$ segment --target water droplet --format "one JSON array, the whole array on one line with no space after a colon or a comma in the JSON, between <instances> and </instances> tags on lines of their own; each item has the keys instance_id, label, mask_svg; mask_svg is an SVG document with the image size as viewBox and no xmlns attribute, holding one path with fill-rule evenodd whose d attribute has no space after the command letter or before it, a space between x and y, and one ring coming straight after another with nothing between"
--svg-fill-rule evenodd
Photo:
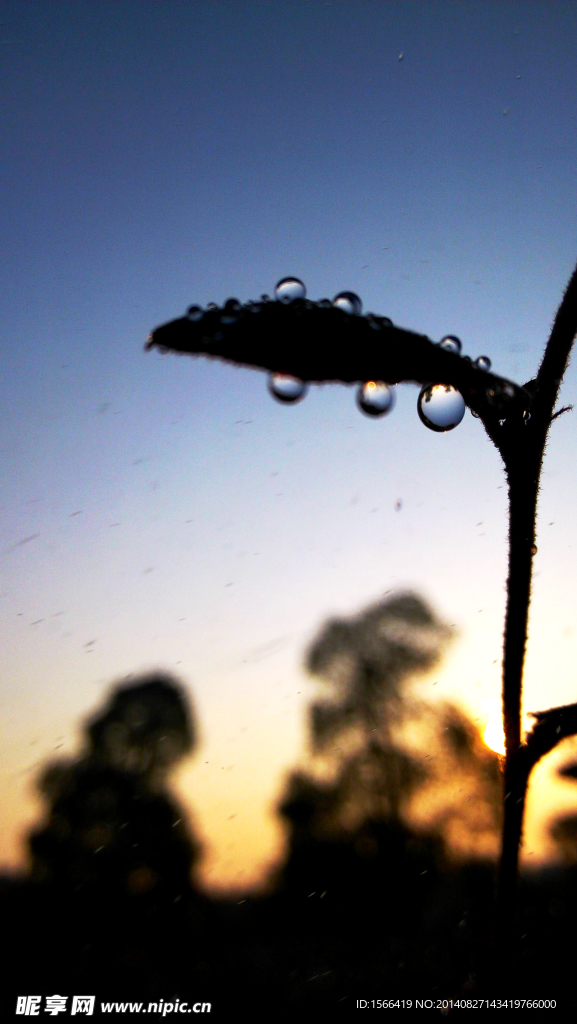
<instances>
[{"instance_id":1,"label":"water droplet","mask_svg":"<svg viewBox=\"0 0 577 1024\"><path fill-rule=\"evenodd\" d=\"M531 419L531 414L529 411L525 410L523 414L523 419L525 423L528 423Z\"/></svg>"},{"instance_id":2,"label":"water droplet","mask_svg":"<svg viewBox=\"0 0 577 1024\"><path fill-rule=\"evenodd\" d=\"M475 411L476 410L471 409L471 415L475 418L480 418L480 414Z\"/></svg>"},{"instance_id":3,"label":"water droplet","mask_svg":"<svg viewBox=\"0 0 577 1024\"><path fill-rule=\"evenodd\" d=\"M538 549L536 545L534 543L531 548L531 553L533 556L537 553Z\"/></svg>"},{"instance_id":4,"label":"water droplet","mask_svg":"<svg viewBox=\"0 0 577 1024\"><path fill-rule=\"evenodd\" d=\"M359 387L356 398L359 408L366 414L372 417L382 416L391 411L395 403L395 396L394 392L388 385L383 382L369 381Z\"/></svg>"},{"instance_id":5,"label":"water droplet","mask_svg":"<svg viewBox=\"0 0 577 1024\"><path fill-rule=\"evenodd\" d=\"M221 324L228 325L237 322L238 318L238 314L241 308L240 302L234 298L230 298L225 302L221 317Z\"/></svg>"},{"instance_id":6,"label":"water droplet","mask_svg":"<svg viewBox=\"0 0 577 1024\"><path fill-rule=\"evenodd\" d=\"M213 310L218 309L218 305L216 303L212 302L211 302L207 304L207 310Z\"/></svg>"},{"instance_id":7,"label":"water droplet","mask_svg":"<svg viewBox=\"0 0 577 1024\"><path fill-rule=\"evenodd\" d=\"M320 300L319 300L317 304L320 308L331 308L333 304L332 303L329 299L325 298L324 298Z\"/></svg>"},{"instance_id":8,"label":"water droplet","mask_svg":"<svg viewBox=\"0 0 577 1024\"><path fill-rule=\"evenodd\" d=\"M296 299L304 299L306 295L306 288L303 282L299 279L295 277L285 277L278 282L275 288L275 298L279 301L288 303Z\"/></svg>"},{"instance_id":9,"label":"water droplet","mask_svg":"<svg viewBox=\"0 0 577 1024\"><path fill-rule=\"evenodd\" d=\"M270 296L265 293L260 296L260 301L264 303L269 302L270 300Z\"/></svg>"},{"instance_id":10,"label":"water droplet","mask_svg":"<svg viewBox=\"0 0 577 1024\"><path fill-rule=\"evenodd\" d=\"M486 356L480 356L475 360L475 364L479 369L487 371L491 369L492 364L490 358Z\"/></svg>"},{"instance_id":11,"label":"water droplet","mask_svg":"<svg viewBox=\"0 0 577 1024\"><path fill-rule=\"evenodd\" d=\"M278 373L273 373L269 376L268 383L268 387L271 394L278 400L284 403L292 403L296 402L302 398L306 392L307 388L306 384L300 379L290 375Z\"/></svg>"},{"instance_id":12,"label":"water droplet","mask_svg":"<svg viewBox=\"0 0 577 1024\"><path fill-rule=\"evenodd\" d=\"M505 383L502 388L502 393L504 398L511 399L515 396L515 391L512 385Z\"/></svg>"},{"instance_id":13,"label":"water droplet","mask_svg":"<svg viewBox=\"0 0 577 1024\"><path fill-rule=\"evenodd\" d=\"M428 428L438 432L445 432L451 430L462 421L466 407L465 402L460 392L450 385L438 384L430 384L424 386L421 390L418 401L418 411L420 419Z\"/></svg>"},{"instance_id":14,"label":"water droplet","mask_svg":"<svg viewBox=\"0 0 577 1024\"><path fill-rule=\"evenodd\" d=\"M459 338L451 335L447 335L439 342L439 346L447 351L460 354L462 349L462 344Z\"/></svg>"},{"instance_id":15,"label":"water droplet","mask_svg":"<svg viewBox=\"0 0 577 1024\"><path fill-rule=\"evenodd\" d=\"M344 291L337 294L333 300L333 305L342 310L350 314L360 315L362 309L362 302L359 296L355 293L348 291Z\"/></svg>"},{"instance_id":16,"label":"water droplet","mask_svg":"<svg viewBox=\"0 0 577 1024\"><path fill-rule=\"evenodd\" d=\"M190 320L194 322L198 321L203 318L204 313L201 307L197 305L193 305L188 308L186 316Z\"/></svg>"}]
</instances>

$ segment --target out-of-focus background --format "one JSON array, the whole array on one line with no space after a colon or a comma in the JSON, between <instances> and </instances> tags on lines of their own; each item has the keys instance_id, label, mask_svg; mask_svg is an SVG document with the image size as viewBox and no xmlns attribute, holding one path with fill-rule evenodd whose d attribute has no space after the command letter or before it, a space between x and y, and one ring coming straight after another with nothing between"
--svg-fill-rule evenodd
<instances>
[{"instance_id":1,"label":"out-of-focus background","mask_svg":"<svg viewBox=\"0 0 577 1024\"><path fill-rule=\"evenodd\" d=\"M522 383L534 374L567 279L577 258L574 171L577 156L576 7L570 3L251 2L27 4L6 0L0 12L3 263L0 597L3 759L0 783L1 863L6 868L24 864L24 836L40 812L32 781L46 758L77 751L80 721L101 702L112 681L153 668L174 672L194 698L202 743L176 776L175 788L206 847L200 877L212 890L258 888L285 841L274 810L288 772L308 758L307 704L323 690L302 667L305 649L329 615L350 616L388 594L410 589L422 595L455 635L443 662L415 685L415 694L460 702L478 725L499 734L501 638L506 570L506 487L498 456L471 415L447 435L426 431L416 412L417 388L401 386L394 411L381 421L364 418L345 387L315 388L294 408L274 403L259 372L142 351L148 331L198 302L257 299L287 273L301 276L312 299L352 288L370 309L436 339L456 333L469 356L489 355L496 372ZM543 478L525 690L527 712L576 700L575 414L554 423ZM571 751L566 744L540 766L531 785L524 856L527 865L553 856L547 825L559 812L575 808L574 783L555 774ZM566 404L575 398L575 369L568 370L560 398Z\"/></svg>"}]
</instances>

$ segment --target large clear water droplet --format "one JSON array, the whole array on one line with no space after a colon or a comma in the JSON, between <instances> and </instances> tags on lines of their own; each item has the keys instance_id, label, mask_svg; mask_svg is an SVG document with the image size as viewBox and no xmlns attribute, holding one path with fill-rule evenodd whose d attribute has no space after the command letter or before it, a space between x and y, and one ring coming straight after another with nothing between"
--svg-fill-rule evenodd
<instances>
[{"instance_id":1,"label":"large clear water droplet","mask_svg":"<svg viewBox=\"0 0 577 1024\"><path fill-rule=\"evenodd\" d=\"M430 384L424 386L421 390L418 401L418 411L421 421L430 429L437 432L445 432L454 428L462 421L466 407L465 401L459 391L450 385L438 384Z\"/></svg>"},{"instance_id":2,"label":"large clear water droplet","mask_svg":"<svg viewBox=\"0 0 577 1024\"><path fill-rule=\"evenodd\" d=\"M446 335L439 343L439 347L456 354L460 354L462 349L462 344L459 338L451 335Z\"/></svg>"},{"instance_id":3,"label":"large clear water droplet","mask_svg":"<svg viewBox=\"0 0 577 1024\"><path fill-rule=\"evenodd\" d=\"M307 388L306 384L300 379L290 375L278 373L273 373L269 375L268 383L268 387L271 394L278 400L284 403L293 403L298 401L303 397L306 392Z\"/></svg>"},{"instance_id":4,"label":"large clear water droplet","mask_svg":"<svg viewBox=\"0 0 577 1024\"><path fill-rule=\"evenodd\" d=\"M196 322L203 318L204 312L201 307L197 305L193 305L188 308L186 316L190 321Z\"/></svg>"},{"instance_id":5,"label":"large clear water droplet","mask_svg":"<svg viewBox=\"0 0 577 1024\"><path fill-rule=\"evenodd\" d=\"M355 293L348 291L344 291L337 294L333 300L333 305L342 310L350 314L360 315L362 309L362 302L359 296Z\"/></svg>"},{"instance_id":6,"label":"large clear water droplet","mask_svg":"<svg viewBox=\"0 0 577 1024\"><path fill-rule=\"evenodd\" d=\"M359 387L357 394L357 403L360 409L366 414L372 417L382 416L391 411L395 403L395 397L394 392L388 385L383 382L369 381Z\"/></svg>"},{"instance_id":7,"label":"large clear water droplet","mask_svg":"<svg viewBox=\"0 0 577 1024\"><path fill-rule=\"evenodd\" d=\"M306 288L303 282L299 279L295 277L285 277L278 282L275 288L275 298L279 301L288 303L296 299L304 299L306 296Z\"/></svg>"}]
</instances>

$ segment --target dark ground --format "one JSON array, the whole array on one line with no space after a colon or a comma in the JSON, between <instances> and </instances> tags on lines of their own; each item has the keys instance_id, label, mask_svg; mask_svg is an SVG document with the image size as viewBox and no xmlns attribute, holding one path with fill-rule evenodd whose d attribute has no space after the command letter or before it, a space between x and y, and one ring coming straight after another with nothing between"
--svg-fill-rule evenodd
<instances>
[{"instance_id":1,"label":"dark ground","mask_svg":"<svg viewBox=\"0 0 577 1024\"><path fill-rule=\"evenodd\" d=\"M289 864L274 895L259 899L214 900L182 884L180 892L144 888L122 896L111 881L71 893L49 882L4 880L0 889L3 929L9 945L4 954L5 1012L13 1014L18 994L95 994L97 999L211 1001L212 1019L235 1020L242 1007L250 1007L251 1019L296 1019L307 1013L357 1014L356 999L556 999L558 1008L577 1009L577 995L571 983L575 970L575 925L577 906L577 871L568 869L544 872L523 883L519 946L503 981L492 959L491 923L494 874L488 865L443 866L435 857L435 845L375 822L370 832L376 844L367 854L339 842L300 852Z\"/></svg>"},{"instance_id":2,"label":"dark ground","mask_svg":"<svg viewBox=\"0 0 577 1024\"><path fill-rule=\"evenodd\" d=\"M402 799L429 779L426 769L372 728L365 743L346 759L332 782L322 783L305 773L293 772L278 809L287 830L287 853L266 897L211 899L192 883L201 850L165 784L169 769L195 745L195 724L183 692L170 677L157 674L115 688L106 704L85 725L85 749L77 759L47 764L38 784L46 804L46 816L28 838L30 871L20 878L0 877L0 917L4 939L1 992L3 1019L16 1018L17 997L42 995L38 1016L48 1020L46 996L68 996L67 1008L58 1019L70 1017L73 995L96 995L96 1017L102 1001L185 1003L211 1002L211 1020L234 1021L242 1014L252 1020L277 1021L357 1015L357 1001L404 1000L429 1000L424 1006L439 1016L443 1000L556 1000L555 1012L576 1010L577 828L573 818L557 823L555 833L568 867L545 871L522 880L518 942L507 951L507 963L495 961L493 937L494 865L478 861L457 865L450 860L442 823L419 835L402 823ZM438 726L439 779L456 772L475 781L475 791L444 816L445 825L462 812L480 829L498 827L500 772L497 756L483 746L473 726L451 706L444 706L426 719ZM344 715L342 707L322 705L314 720L326 731ZM363 677L370 700L373 677L365 667ZM134 1018L140 1014L115 1012L104 1016ZM385 1012L407 1014L401 1006Z\"/></svg>"}]
</instances>

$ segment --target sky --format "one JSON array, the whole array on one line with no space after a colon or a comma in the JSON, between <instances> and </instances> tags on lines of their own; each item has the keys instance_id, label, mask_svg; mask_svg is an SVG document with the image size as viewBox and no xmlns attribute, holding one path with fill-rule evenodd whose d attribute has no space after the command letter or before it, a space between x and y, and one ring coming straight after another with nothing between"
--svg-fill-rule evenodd
<instances>
[{"instance_id":1,"label":"sky","mask_svg":"<svg viewBox=\"0 0 577 1024\"><path fill-rule=\"evenodd\" d=\"M455 333L469 356L489 355L496 373L522 383L535 374L559 301L576 260L577 7L567 2L369 0L105 2L42 4L5 0L0 7L0 174L3 264L0 467L0 672L1 686L0 865L17 868L24 860L26 831L42 812L33 781L45 759L78 751L81 723L118 679L154 668L173 671L191 693L202 742L174 779L175 788L205 845L202 878L212 888L256 886L282 852L283 835L273 813L289 771L308 757L307 706L320 689L303 671L303 652L329 615L350 616L388 592L410 588L423 596L457 634L443 665L419 684L421 694L460 701L481 726L498 716L507 529L505 482L498 455L471 414L451 433L428 432L416 415L417 387L399 386L395 411L380 420L362 416L350 387L315 387L293 408L273 401L262 373L213 362L143 352L148 331L198 303L256 299L289 273L302 278L312 299L353 289L368 309L436 340ZM568 413L553 425L543 475L525 687L526 712L576 700L577 550L575 544L577 419ZM559 808L577 807L575 783L555 781L555 768L572 753L567 742L538 767L531 787L524 854L526 864L548 857L547 822ZM572 366L563 383L561 402L575 401L577 380Z\"/></svg>"}]
</instances>

